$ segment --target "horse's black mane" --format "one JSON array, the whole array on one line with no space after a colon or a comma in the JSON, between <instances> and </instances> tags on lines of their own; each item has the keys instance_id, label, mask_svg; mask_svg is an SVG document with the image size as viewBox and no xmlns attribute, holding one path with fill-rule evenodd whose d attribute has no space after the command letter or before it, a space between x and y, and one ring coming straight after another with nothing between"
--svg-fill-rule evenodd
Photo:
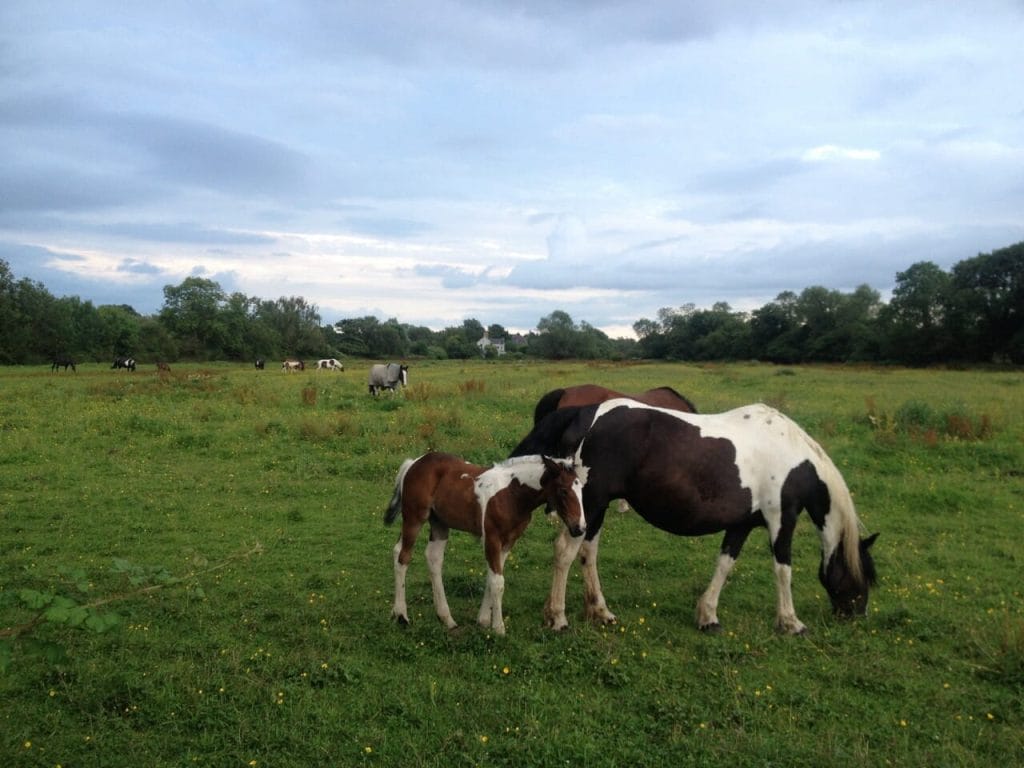
<instances>
[{"instance_id":1,"label":"horse's black mane","mask_svg":"<svg viewBox=\"0 0 1024 768\"><path fill-rule=\"evenodd\" d=\"M565 388L559 388L553 390L542 396L535 407L534 416L534 424L536 425L545 417L556 410L559 402L565 392Z\"/></svg>"},{"instance_id":2,"label":"horse's black mane","mask_svg":"<svg viewBox=\"0 0 1024 768\"><path fill-rule=\"evenodd\" d=\"M572 455L588 429L593 420L597 405L567 407L553 411L544 416L511 452L511 457L533 454L540 454L564 458Z\"/></svg>"}]
</instances>

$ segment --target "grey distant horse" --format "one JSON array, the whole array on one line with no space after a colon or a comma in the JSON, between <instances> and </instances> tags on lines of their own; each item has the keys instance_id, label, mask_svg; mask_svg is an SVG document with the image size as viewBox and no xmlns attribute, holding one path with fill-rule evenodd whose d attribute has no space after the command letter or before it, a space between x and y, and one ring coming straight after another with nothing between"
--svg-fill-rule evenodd
<instances>
[{"instance_id":1,"label":"grey distant horse","mask_svg":"<svg viewBox=\"0 0 1024 768\"><path fill-rule=\"evenodd\" d=\"M376 364L371 367L368 379L369 393L374 396L378 396L382 389L388 389L394 392L398 383L403 387L407 386L408 366L394 363L387 364Z\"/></svg>"}]
</instances>

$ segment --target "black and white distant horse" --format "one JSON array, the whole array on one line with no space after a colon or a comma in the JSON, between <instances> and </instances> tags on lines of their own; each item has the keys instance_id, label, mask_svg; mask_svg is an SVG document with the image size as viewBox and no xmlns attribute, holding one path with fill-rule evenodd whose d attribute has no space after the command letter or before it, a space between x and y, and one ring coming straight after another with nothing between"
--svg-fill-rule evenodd
<instances>
[{"instance_id":1,"label":"black and white distant horse","mask_svg":"<svg viewBox=\"0 0 1024 768\"><path fill-rule=\"evenodd\" d=\"M339 360L332 358L324 359L318 360L316 366L317 370L329 370L344 371L344 365Z\"/></svg>"},{"instance_id":2,"label":"black and white distant horse","mask_svg":"<svg viewBox=\"0 0 1024 768\"><path fill-rule=\"evenodd\" d=\"M255 369L260 370L264 370L265 366L265 360L262 358L257 358L254 363Z\"/></svg>"},{"instance_id":3,"label":"black and white distant horse","mask_svg":"<svg viewBox=\"0 0 1024 768\"><path fill-rule=\"evenodd\" d=\"M136 369L136 362L134 358L130 357L118 357L114 359L111 369L125 369L134 372Z\"/></svg>"},{"instance_id":4,"label":"black and white distant horse","mask_svg":"<svg viewBox=\"0 0 1024 768\"><path fill-rule=\"evenodd\" d=\"M289 358L283 361L282 366L282 372L301 371L305 370L305 365L303 361Z\"/></svg>"},{"instance_id":5,"label":"black and white distant horse","mask_svg":"<svg viewBox=\"0 0 1024 768\"><path fill-rule=\"evenodd\" d=\"M369 394L378 396L382 389L389 389L393 393L399 384L403 387L407 386L408 366L394 363L387 364L376 364L372 366L368 378Z\"/></svg>"},{"instance_id":6,"label":"black and white distant horse","mask_svg":"<svg viewBox=\"0 0 1024 768\"><path fill-rule=\"evenodd\" d=\"M579 552L583 576L587 616L603 622L616 621L605 602L597 572L598 540L609 500L623 497L649 523L673 534L691 536L725 531L714 577L697 603L696 620L702 630L719 630L717 607L720 593L750 532L757 527L767 528L774 561L777 601L776 627L784 633L799 634L807 630L794 611L791 589L791 542L798 515L806 509L819 534L821 545L819 576L839 617L865 614L869 587L875 580L875 568L869 550L878 534L860 540L860 525L850 493L838 469L820 446L789 418L765 405L751 405L720 414L699 415L648 406L629 399L613 399L598 405L559 409L543 419L512 453L571 456L585 482L583 496L587 526L586 537L573 538L563 531L556 543L553 585L545 610L547 624L559 629L566 626L565 595L569 566Z\"/></svg>"},{"instance_id":7,"label":"black and white distant horse","mask_svg":"<svg viewBox=\"0 0 1024 768\"><path fill-rule=\"evenodd\" d=\"M58 356L53 359L51 367L51 372L58 371L62 366L65 372L70 367L73 372L77 372L75 359L67 356Z\"/></svg>"}]
</instances>

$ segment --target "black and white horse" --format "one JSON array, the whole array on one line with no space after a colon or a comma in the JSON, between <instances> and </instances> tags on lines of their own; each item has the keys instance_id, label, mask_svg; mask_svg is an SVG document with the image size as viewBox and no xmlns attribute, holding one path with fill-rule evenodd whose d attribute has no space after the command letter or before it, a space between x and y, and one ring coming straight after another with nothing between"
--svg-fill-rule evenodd
<instances>
[{"instance_id":1,"label":"black and white horse","mask_svg":"<svg viewBox=\"0 0 1024 768\"><path fill-rule=\"evenodd\" d=\"M67 356L57 356L52 360L51 371L52 372L58 371L62 366L65 372L70 367L73 372L77 372L75 359Z\"/></svg>"},{"instance_id":2,"label":"black and white horse","mask_svg":"<svg viewBox=\"0 0 1024 768\"><path fill-rule=\"evenodd\" d=\"M807 630L795 613L791 590L791 542L798 515L806 509L819 534L821 545L819 576L839 617L865 614L869 588L875 581L875 568L869 550L878 534L860 539L860 523L843 477L821 447L787 416L760 403L720 414L700 415L648 406L629 399L613 399L598 405L559 409L543 419L512 453L571 456L585 482L583 496L587 527L585 537L573 538L563 531L555 545L554 578L544 615L550 627L566 627L565 594L569 567L578 552L582 568L587 616L603 622L616 621L607 606L597 573L598 540L609 500L623 497L647 522L672 534L690 536L725 531L713 579L696 604L696 621L701 630L719 630L718 597L750 532L757 527L767 528L773 556L777 597L776 627L784 633L799 634Z\"/></svg>"},{"instance_id":3,"label":"black and white horse","mask_svg":"<svg viewBox=\"0 0 1024 768\"><path fill-rule=\"evenodd\" d=\"M302 371L305 370L305 366L304 361L292 358L284 360L282 364L282 372Z\"/></svg>"},{"instance_id":4,"label":"black and white horse","mask_svg":"<svg viewBox=\"0 0 1024 768\"><path fill-rule=\"evenodd\" d=\"M131 357L118 357L114 359L111 369L125 369L134 372L136 369L136 360Z\"/></svg>"},{"instance_id":5,"label":"black and white horse","mask_svg":"<svg viewBox=\"0 0 1024 768\"><path fill-rule=\"evenodd\" d=\"M389 389L393 393L399 384L403 387L407 386L408 372L408 366L394 363L387 364L376 364L371 367L368 379L369 393L374 396L378 396L382 389Z\"/></svg>"},{"instance_id":6,"label":"black and white horse","mask_svg":"<svg viewBox=\"0 0 1024 768\"><path fill-rule=\"evenodd\" d=\"M257 358L254 363L255 369L260 370L265 370L265 360L262 358Z\"/></svg>"},{"instance_id":7,"label":"black and white horse","mask_svg":"<svg viewBox=\"0 0 1024 768\"><path fill-rule=\"evenodd\" d=\"M327 359L322 359L318 360L316 366L317 370L327 370L344 371L344 365L338 360L334 358Z\"/></svg>"}]
</instances>

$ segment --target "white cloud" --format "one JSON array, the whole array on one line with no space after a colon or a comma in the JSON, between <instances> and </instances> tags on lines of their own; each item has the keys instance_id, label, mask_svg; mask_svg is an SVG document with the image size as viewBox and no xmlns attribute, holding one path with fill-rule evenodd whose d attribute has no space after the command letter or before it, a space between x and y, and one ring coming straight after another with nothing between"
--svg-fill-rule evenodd
<instances>
[{"instance_id":1,"label":"white cloud","mask_svg":"<svg viewBox=\"0 0 1024 768\"><path fill-rule=\"evenodd\" d=\"M881 157L881 152L877 150L843 147L829 144L815 147L807 150L801 155L801 159L806 162L823 162L848 160L859 161L878 161Z\"/></svg>"}]
</instances>

